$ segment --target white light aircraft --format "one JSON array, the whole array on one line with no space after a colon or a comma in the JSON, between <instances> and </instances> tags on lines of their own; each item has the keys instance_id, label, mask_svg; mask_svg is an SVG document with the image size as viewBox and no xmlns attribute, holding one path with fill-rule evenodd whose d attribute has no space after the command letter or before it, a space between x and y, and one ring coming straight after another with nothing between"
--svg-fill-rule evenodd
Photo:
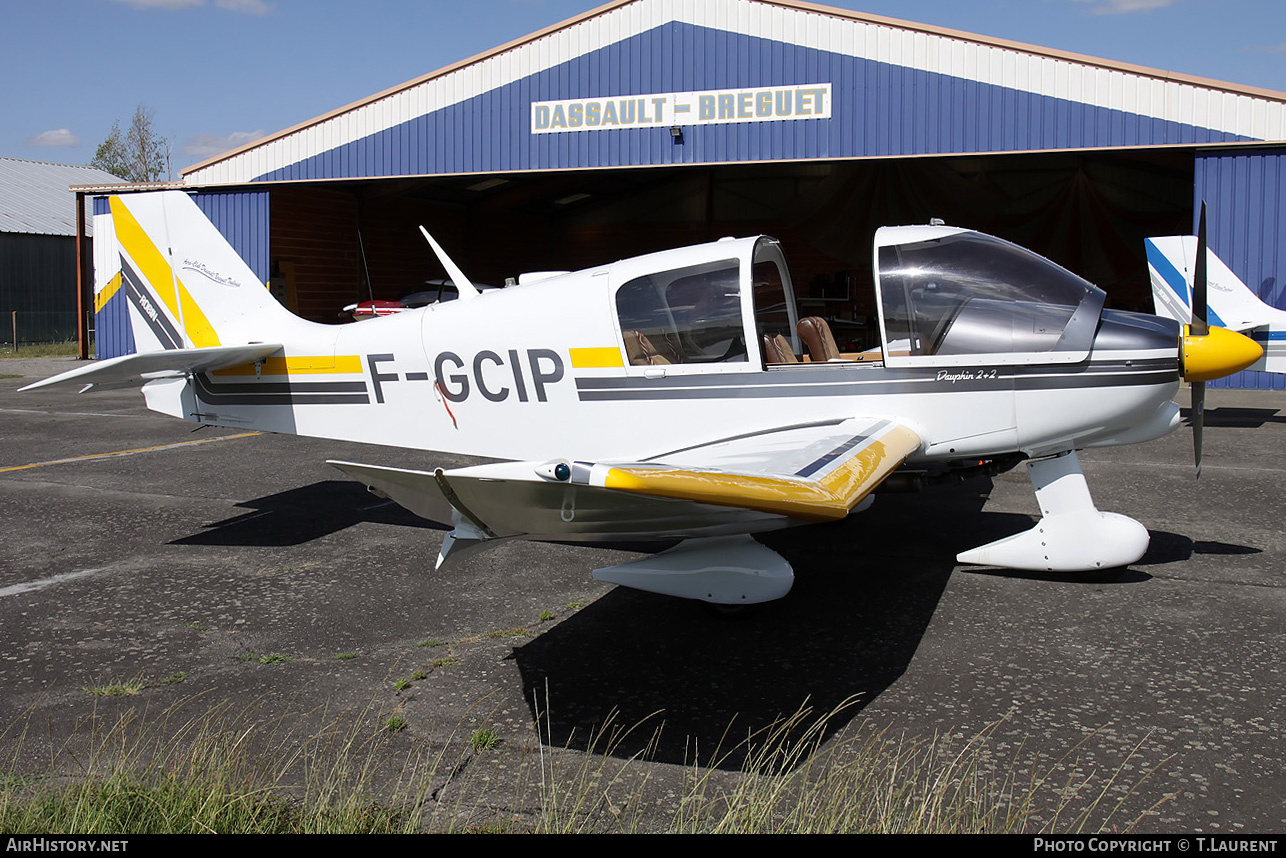
<instances>
[{"instance_id":1,"label":"white light aircraft","mask_svg":"<svg viewBox=\"0 0 1286 858\"><path fill-rule=\"evenodd\" d=\"M23 389L74 381L93 387L141 383L148 408L195 422L503 459L453 470L408 470L338 461L335 466L422 516L450 524L437 566L509 539L580 541L683 539L663 553L594 572L600 580L720 604L759 603L784 596L794 580L789 562L749 535L805 522L840 519L869 503L871 492L903 465L993 474L1025 459L1043 516L1030 530L959 554L959 562L1043 571L1075 571L1128 565L1145 554L1148 531L1133 519L1095 509L1075 451L1154 439L1178 427L1178 382L1219 377L1255 362L1262 350L1247 338L1219 329L1190 333L1169 319L1104 309L1104 292L1042 257L989 235L938 225L881 228L874 237L874 275L883 348L840 354L824 321L798 317L787 262L777 241L762 235L670 250L578 271L524 275L514 287L479 292L426 232L460 299L347 326L302 321L279 305L191 200L179 191L110 197L137 353L79 368Z\"/></svg>"}]
</instances>

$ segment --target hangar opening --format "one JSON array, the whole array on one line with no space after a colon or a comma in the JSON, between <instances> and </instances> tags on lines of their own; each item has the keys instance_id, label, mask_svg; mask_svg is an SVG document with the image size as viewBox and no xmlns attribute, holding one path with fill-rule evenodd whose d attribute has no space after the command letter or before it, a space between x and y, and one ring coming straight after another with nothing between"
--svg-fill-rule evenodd
<instances>
[{"instance_id":1,"label":"hangar opening","mask_svg":"<svg viewBox=\"0 0 1286 858\"><path fill-rule=\"evenodd\" d=\"M1143 249L1145 236L1182 232L1188 228L1193 161L1191 152L1134 153L1129 151L662 168L446 177L387 181L275 186L270 190L272 282L291 309L317 322L348 321L342 307L370 299L395 300L447 278L418 229L424 224L474 282L498 287L528 271L575 270L649 252L735 235L768 234L780 239L790 262L801 311L827 319L848 348L871 346L873 306L871 240L879 226L929 222L931 218L997 235L1041 253L1103 288L1116 309L1149 310L1151 301Z\"/></svg>"}]
</instances>

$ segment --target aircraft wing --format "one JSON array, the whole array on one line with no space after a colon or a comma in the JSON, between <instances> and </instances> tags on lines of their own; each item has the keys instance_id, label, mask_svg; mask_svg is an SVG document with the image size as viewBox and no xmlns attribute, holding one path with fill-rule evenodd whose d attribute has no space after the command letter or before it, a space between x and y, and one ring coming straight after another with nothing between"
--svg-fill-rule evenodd
<instances>
[{"instance_id":1,"label":"aircraft wing","mask_svg":"<svg viewBox=\"0 0 1286 858\"><path fill-rule=\"evenodd\" d=\"M237 346L221 346L185 349L173 349L120 356L80 367L20 388L24 391L73 382L84 384L88 387L116 387L142 383L156 378L175 377L251 363L281 350L283 345L257 343Z\"/></svg>"},{"instance_id":2,"label":"aircraft wing","mask_svg":"<svg viewBox=\"0 0 1286 858\"><path fill-rule=\"evenodd\" d=\"M709 535L746 532L746 523L782 517L815 521L842 519L922 444L917 432L890 419L856 418L847 420L786 427L720 439L636 461L588 462L570 459L547 462L503 462L431 472L331 461L335 466L421 516L453 525L482 539L510 537L580 540Z\"/></svg>"},{"instance_id":3,"label":"aircraft wing","mask_svg":"<svg viewBox=\"0 0 1286 858\"><path fill-rule=\"evenodd\" d=\"M637 463L573 463L570 481L635 494L747 509L795 518L823 521L843 518L922 444L918 433L890 419L855 418L832 424L791 427L721 440L665 454Z\"/></svg>"}]
</instances>

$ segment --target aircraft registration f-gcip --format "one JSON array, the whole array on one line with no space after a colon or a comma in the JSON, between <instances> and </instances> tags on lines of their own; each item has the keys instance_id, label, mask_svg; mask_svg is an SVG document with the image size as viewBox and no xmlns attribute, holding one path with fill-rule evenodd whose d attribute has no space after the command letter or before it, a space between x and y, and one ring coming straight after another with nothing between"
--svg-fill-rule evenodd
<instances>
[{"instance_id":1,"label":"aircraft registration f-gcip","mask_svg":"<svg viewBox=\"0 0 1286 858\"><path fill-rule=\"evenodd\" d=\"M594 573L599 580L726 605L782 598L794 582L790 563L749 535L797 524L839 519L870 503L872 491L901 467L995 473L1025 460L1043 515L1032 529L959 554L959 562L1042 571L1092 570L1135 563L1148 547L1148 531L1132 518L1095 509L1075 451L1155 439L1179 426L1179 406L1172 400L1181 379L1200 381L1229 374L1259 359L1262 349L1246 338L1217 329L1196 336L1169 319L1104 309L1104 292L1039 255L981 233L938 225L881 228L874 237L874 274L882 348L841 354L824 320L798 317L789 270L779 242L762 235L675 249L578 271L524 275L515 287L479 292L425 231L460 295L459 299L354 324L324 325L300 319L281 306L184 192L154 192L109 198L122 261L119 288L125 290L138 353L87 365L23 389L74 381L93 387L141 383L148 408L200 423L480 456L503 461L449 470L411 470L345 462L332 464L418 514L450 525L437 566L511 539L578 541L681 539L675 548Z\"/></svg>"}]
</instances>

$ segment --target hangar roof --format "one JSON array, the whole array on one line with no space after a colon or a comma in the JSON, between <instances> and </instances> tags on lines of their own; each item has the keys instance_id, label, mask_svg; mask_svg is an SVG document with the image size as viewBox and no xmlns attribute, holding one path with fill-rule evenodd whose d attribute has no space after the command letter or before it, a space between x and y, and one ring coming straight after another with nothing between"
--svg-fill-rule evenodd
<instances>
[{"instance_id":1,"label":"hangar roof","mask_svg":"<svg viewBox=\"0 0 1286 858\"><path fill-rule=\"evenodd\" d=\"M118 183L122 180L97 168L27 160L0 156L0 232L69 236L76 236L75 196L69 189L71 185ZM87 222L87 234L93 234Z\"/></svg>"},{"instance_id":2,"label":"hangar roof","mask_svg":"<svg viewBox=\"0 0 1286 858\"><path fill-rule=\"evenodd\" d=\"M1103 148L1252 143L1286 140L1286 94L1156 70L951 30L789 0L616 0L596 9L184 170L187 185L485 173L512 171Z\"/></svg>"}]
</instances>

